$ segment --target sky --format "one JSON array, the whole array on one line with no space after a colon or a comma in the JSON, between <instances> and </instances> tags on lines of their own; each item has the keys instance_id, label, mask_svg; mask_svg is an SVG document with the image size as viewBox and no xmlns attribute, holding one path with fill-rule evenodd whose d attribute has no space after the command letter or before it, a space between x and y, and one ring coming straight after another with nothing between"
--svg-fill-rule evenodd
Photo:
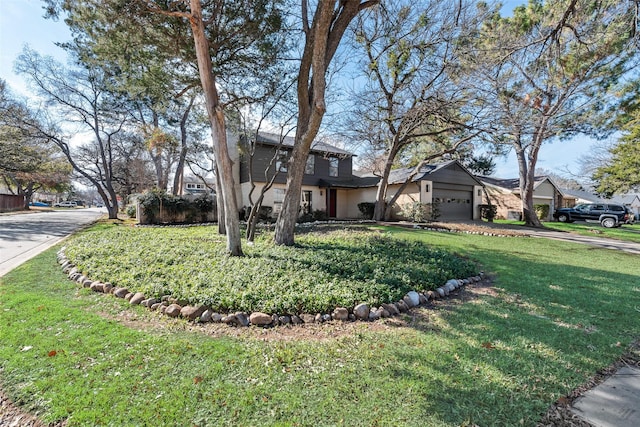
<instances>
[{"instance_id":1,"label":"sky","mask_svg":"<svg viewBox=\"0 0 640 427\"><path fill-rule=\"evenodd\" d=\"M44 55L49 55L64 63L66 59L66 53L54 43L68 41L71 37L70 33L63 21L56 22L42 18L45 12L42 8L43 3L39 0L0 0L0 78L6 81L14 93L24 96L29 96L29 91L24 79L13 71L15 59L26 45ZM579 157L587 153L595 142L586 136L575 138L569 141L563 141L548 143L542 147L536 167L560 173L568 169L576 174L579 169ZM512 153L505 158L496 159L496 171L494 175L501 178L516 178L518 174L518 168L515 157ZM523 0L503 0L503 13L508 14L514 7L527 2Z\"/></svg>"}]
</instances>

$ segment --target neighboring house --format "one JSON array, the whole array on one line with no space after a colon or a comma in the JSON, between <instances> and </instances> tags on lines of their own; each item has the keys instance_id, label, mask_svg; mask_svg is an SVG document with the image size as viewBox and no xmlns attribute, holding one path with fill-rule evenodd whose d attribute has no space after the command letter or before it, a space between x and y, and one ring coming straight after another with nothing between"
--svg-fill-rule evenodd
<instances>
[{"instance_id":1,"label":"neighboring house","mask_svg":"<svg viewBox=\"0 0 640 427\"><path fill-rule=\"evenodd\" d=\"M353 173L353 153L322 142L313 142L308 159L302 185L301 207L304 212L325 211L330 218L346 219L362 217L357 204L364 202L375 202L377 186L380 177L372 175L358 176ZM480 218L477 206L482 202L482 184L457 161L450 161L439 164L425 166L411 181L397 201L397 205L414 202L429 203L437 202L441 220L472 219ZM293 146L293 138L287 136L281 144L279 136L260 132L250 167L247 147L241 146L239 160L240 206L250 206L249 195L252 189L251 173L255 187L251 196L254 202L265 185L275 175L273 187L265 193L263 205L273 207L273 216L280 212L284 196L287 173L287 162ZM392 197L414 168L393 170L389 182L388 199ZM397 206L393 213L397 219L400 210Z\"/></svg>"},{"instance_id":2,"label":"neighboring house","mask_svg":"<svg viewBox=\"0 0 640 427\"><path fill-rule=\"evenodd\" d=\"M211 193L215 187L215 182L212 180L207 180L204 182L199 178L192 176L185 176L183 179L181 195L200 195L206 193Z\"/></svg>"},{"instance_id":3,"label":"neighboring house","mask_svg":"<svg viewBox=\"0 0 640 427\"><path fill-rule=\"evenodd\" d=\"M497 218L506 219L514 219L518 220L522 218L522 203L520 195L519 183L519 179L500 179L492 177L478 177L480 181L484 184L491 201L497 208ZM547 221L552 219L552 215L555 209L565 205L564 199L564 195L548 176L536 176L534 184L533 199L534 205L543 204L549 205L549 213L547 217L541 219Z\"/></svg>"},{"instance_id":4,"label":"neighboring house","mask_svg":"<svg viewBox=\"0 0 640 427\"><path fill-rule=\"evenodd\" d=\"M636 194L630 194L615 196L610 200L613 202L622 204L631 208L635 215L636 219L640 217L640 193Z\"/></svg>"}]
</instances>

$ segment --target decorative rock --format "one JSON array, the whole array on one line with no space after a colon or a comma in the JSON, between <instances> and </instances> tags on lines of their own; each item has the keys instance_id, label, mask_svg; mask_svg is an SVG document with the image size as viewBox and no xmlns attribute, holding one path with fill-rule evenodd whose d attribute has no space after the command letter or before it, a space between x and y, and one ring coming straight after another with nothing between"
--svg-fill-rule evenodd
<instances>
[{"instance_id":1,"label":"decorative rock","mask_svg":"<svg viewBox=\"0 0 640 427\"><path fill-rule=\"evenodd\" d=\"M341 321L347 321L349 316L349 312L346 308L342 307L337 307L333 312L332 317L333 315L333 319Z\"/></svg>"},{"instance_id":2,"label":"decorative rock","mask_svg":"<svg viewBox=\"0 0 640 427\"><path fill-rule=\"evenodd\" d=\"M119 298L124 298L129 292L127 288L116 288L113 293L114 295L115 296Z\"/></svg>"},{"instance_id":3,"label":"decorative rock","mask_svg":"<svg viewBox=\"0 0 640 427\"><path fill-rule=\"evenodd\" d=\"M128 293L124 296L124 299L128 301L134 296L134 294L130 292Z\"/></svg>"},{"instance_id":4,"label":"decorative rock","mask_svg":"<svg viewBox=\"0 0 640 427\"><path fill-rule=\"evenodd\" d=\"M152 298L154 297L147 299L147 304L144 306L149 307L157 303L160 303L160 300L157 298Z\"/></svg>"},{"instance_id":5,"label":"decorative rock","mask_svg":"<svg viewBox=\"0 0 640 427\"><path fill-rule=\"evenodd\" d=\"M167 306L163 313L170 317L175 318L179 316L181 311L182 306L181 308L178 304L172 304L168 306Z\"/></svg>"},{"instance_id":6,"label":"decorative rock","mask_svg":"<svg viewBox=\"0 0 640 427\"><path fill-rule=\"evenodd\" d=\"M235 315L238 321L238 324L241 326L245 327L249 326L250 322L249 323L249 318L247 314L243 312L236 312Z\"/></svg>"},{"instance_id":7,"label":"decorative rock","mask_svg":"<svg viewBox=\"0 0 640 427\"><path fill-rule=\"evenodd\" d=\"M466 279L463 279L463 284L466 285L470 283L470 281L467 277Z\"/></svg>"},{"instance_id":8,"label":"decorative rock","mask_svg":"<svg viewBox=\"0 0 640 427\"><path fill-rule=\"evenodd\" d=\"M211 321L212 315L213 314L212 310L208 309L204 311L200 317L200 321L206 323Z\"/></svg>"},{"instance_id":9,"label":"decorative rock","mask_svg":"<svg viewBox=\"0 0 640 427\"><path fill-rule=\"evenodd\" d=\"M169 295L165 295L161 297L161 301L163 302L167 301L172 297Z\"/></svg>"},{"instance_id":10,"label":"decorative rock","mask_svg":"<svg viewBox=\"0 0 640 427\"><path fill-rule=\"evenodd\" d=\"M432 292L434 291L428 290L426 294L427 299L432 300L436 298L436 293Z\"/></svg>"},{"instance_id":11,"label":"decorative rock","mask_svg":"<svg viewBox=\"0 0 640 427\"><path fill-rule=\"evenodd\" d=\"M441 287L440 287L436 289L437 294L442 298L446 296L445 290Z\"/></svg>"},{"instance_id":12,"label":"decorative rock","mask_svg":"<svg viewBox=\"0 0 640 427\"><path fill-rule=\"evenodd\" d=\"M280 324L285 325L290 324L292 321L291 317L287 315L283 315L278 317L278 320Z\"/></svg>"},{"instance_id":13,"label":"decorative rock","mask_svg":"<svg viewBox=\"0 0 640 427\"><path fill-rule=\"evenodd\" d=\"M316 314L314 319L316 323L322 323L323 319L322 320L322 315L319 313Z\"/></svg>"},{"instance_id":14,"label":"decorative rock","mask_svg":"<svg viewBox=\"0 0 640 427\"><path fill-rule=\"evenodd\" d=\"M206 309L206 307L202 305L195 306L189 306L187 305L182 308L180 312L181 316L186 318L191 321L193 321L199 318Z\"/></svg>"},{"instance_id":15,"label":"decorative rock","mask_svg":"<svg viewBox=\"0 0 640 427\"><path fill-rule=\"evenodd\" d=\"M169 306L161 305L159 308L160 313L165 314L166 312L166 310L168 307Z\"/></svg>"},{"instance_id":16,"label":"decorative rock","mask_svg":"<svg viewBox=\"0 0 640 427\"><path fill-rule=\"evenodd\" d=\"M211 317L211 321L214 323L219 323L222 321L223 317L221 314L217 313L213 313Z\"/></svg>"},{"instance_id":17,"label":"decorative rock","mask_svg":"<svg viewBox=\"0 0 640 427\"><path fill-rule=\"evenodd\" d=\"M232 314L231 314L223 317L222 316L221 322L231 326L237 326L238 324L238 320L236 316Z\"/></svg>"},{"instance_id":18,"label":"decorative rock","mask_svg":"<svg viewBox=\"0 0 640 427\"><path fill-rule=\"evenodd\" d=\"M86 280L82 282L83 287L87 288L91 288L90 287L93 282L89 279Z\"/></svg>"},{"instance_id":19,"label":"decorative rock","mask_svg":"<svg viewBox=\"0 0 640 427\"><path fill-rule=\"evenodd\" d=\"M420 296L416 291L411 291L407 293L403 299L403 300L410 308L413 307L418 306L420 303Z\"/></svg>"},{"instance_id":20,"label":"decorative rock","mask_svg":"<svg viewBox=\"0 0 640 427\"><path fill-rule=\"evenodd\" d=\"M292 315L291 318L291 323L295 325L302 324L303 322L303 321L300 317L296 315Z\"/></svg>"},{"instance_id":21,"label":"decorative rock","mask_svg":"<svg viewBox=\"0 0 640 427\"><path fill-rule=\"evenodd\" d=\"M114 286L110 283L104 283L103 286L103 292L108 294L109 293L114 289Z\"/></svg>"},{"instance_id":22,"label":"decorative rock","mask_svg":"<svg viewBox=\"0 0 640 427\"><path fill-rule=\"evenodd\" d=\"M424 305L428 303L428 298L423 294L419 294L419 303L420 305Z\"/></svg>"},{"instance_id":23,"label":"decorative rock","mask_svg":"<svg viewBox=\"0 0 640 427\"><path fill-rule=\"evenodd\" d=\"M250 323L256 325L261 326L265 326L273 323L273 319L271 315L260 312L253 312L249 317L249 319Z\"/></svg>"},{"instance_id":24,"label":"decorative rock","mask_svg":"<svg viewBox=\"0 0 640 427\"><path fill-rule=\"evenodd\" d=\"M272 325L277 326L279 323L279 316L276 314L272 314Z\"/></svg>"},{"instance_id":25,"label":"decorative rock","mask_svg":"<svg viewBox=\"0 0 640 427\"><path fill-rule=\"evenodd\" d=\"M361 303L354 307L353 311L353 315L354 313L356 319L361 320L367 320L369 317L370 309L369 305L365 303Z\"/></svg>"},{"instance_id":26,"label":"decorative rock","mask_svg":"<svg viewBox=\"0 0 640 427\"><path fill-rule=\"evenodd\" d=\"M139 292L137 292L129 299L129 303L132 305L138 305L145 299L145 295L143 293Z\"/></svg>"},{"instance_id":27,"label":"decorative rock","mask_svg":"<svg viewBox=\"0 0 640 427\"><path fill-rule=\"evenodd\" d=\"M382 318L386 318L391 317L391 314L385 308L381 307L378 310Z\"/></svg>"},{"instance_id":28,"label":"decorative rock","mask_svg":"<svg viewBox=\"0 0 640 427\"><path fill-rule=\"evenodd\" d=\"M449 291L456 289L458 286L458 281L455 279L451 279L447 281L443 287L444 288L446 289L447 287L451 290Z\"/></svg>"},{"instance_id":29,"label":"decorative rock","mask_svg":"<svg viewBox=\"0 0 640 427\"><path fill-rule=\"evenodd\" d=\"M371 310L369 314L369 320L373 321L377 320L381 318L381 314L379 310Z\"/></svg>"},{"instance_id":30,"label":"decorative rock","mask_svg":"<svg viewBox=\"0 0 640 427\"><path fill-rule=\"evenodd\" d=\"M327 313L328 314L323 314L322 317L322 321L325 322L330 321L332 320L332 316L331 315Z\"/></svg>"},{"instance_id":31,"label":"decorative rock","mask_svg":"<svg viewBox=\"0 0 640 427\"><path fill-rule=\"evenodd\" d=\"M305 313L306 314L302 314L300 317L304 323L314 323L315 321L315 317L314 315Z\"/></svg>"},{"instance_id":32,"label":"decorative rock","mask_svg":"<svg viewBox=\"0 0 640 427\"><path fill-rule=\"evenodd\" d=\"M388 304L384 303L386 304L382 304L382 306L390 315L391 316L399 315L400 313L397 306L395 304L391 303L392 304Z\"/></svg>"},{"instance_id":33,"label":"decorative rock","mask_svg":"<svg viewBox=\"0 0 640 427\"><path fill-rule=\"evenodd\" d=\"M409 311L409 308L403 300L401 300L397 302L396 305L401 313L404 313Z\"/></svg>"},{"instance_id":34,"label":"decorative rock","mask_svg":"<svg viewBox=\"0 0 640 427\"><path fill-rule=\"evenodd\" d=\"M90 285L90 289L95 292L103 292L104 288L104 284L100 282L92 282Z\"/></svg>"},{"instance_id":35,"label":"decorative rock","mask_svg":"<svg viewBox=\"0 0 640 427\"><path fill-rule=\"evenodd\" d=\"M70 278L73 274L78 273L78 269L74 266L74 267L70 269L68 273L68 274Z\"/></svg>"},{"instance_id":36,"label":"decorative rock","mask_svg":"<svg viewBox=\"0 0 640 427\"><path fill-rule=\"evenodd\" d=\"M451 292L455 291L456 287L457 286L452 283L448 283L450 284L447 284L443 287L444 289L447 294Z\"/></svg>"},{"instance_id":37,"label":"decorative rock","mask_svg":"<svg viewBox=\"0 0 640 427\"><path fill-rule=\"evenodd\" d=\"M356 319L355 315L352 313L350 313L349 316L349 321L355 321Z\"/></svg>"},{"instance_id":38,"label":"decorative rock","mask_svg":"<svg viewBox=\"0 0 640 427\"><path fill-rule=\"evenodd\" d=\"M80 283L81 285L85 280L89 280L88 279L86 276L82 275L81 275L80 276L76 278L76 282Z\"/></svg>"},{"instance_id":39,"label":"decorative rock","mask_svg":"<svg viewBox=\"0 0 640 427\"><path fill-rule=\"evenodd\" d=\"M163 307L162 303L154 303L156 304L152 304L149 308L153 311L157 310L162 307Z\"/></svg>"}]
</instances>

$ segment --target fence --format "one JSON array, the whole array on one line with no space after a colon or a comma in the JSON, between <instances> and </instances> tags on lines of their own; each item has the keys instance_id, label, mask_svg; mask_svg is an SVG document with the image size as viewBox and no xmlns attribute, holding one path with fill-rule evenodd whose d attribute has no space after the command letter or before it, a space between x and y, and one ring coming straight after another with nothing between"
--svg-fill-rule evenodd
<instances>
[{"instance_id":1,"label":"fence","mask_svg":"<svg viewBox=\"0 0 640 427\"><path fill-rule=\"evenodd\" d=\"M20 210L24 209L25 199L23 195L12 195L0 194L0 212L8 212L13 211Z\"/></svg>"}]
</instances>

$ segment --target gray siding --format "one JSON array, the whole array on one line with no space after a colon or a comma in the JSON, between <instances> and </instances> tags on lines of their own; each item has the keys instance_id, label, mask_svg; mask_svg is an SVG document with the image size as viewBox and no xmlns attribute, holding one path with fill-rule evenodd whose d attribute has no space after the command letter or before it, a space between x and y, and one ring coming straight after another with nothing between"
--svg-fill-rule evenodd
<instances>
[{"instance_id":1,"label":"gray siding","mask_svg":"<svg viewBox=\"0 0 640 427\"><path fill-rule=\"evenodd\" d=\"M480 185L476 180L457 164L453 163L448 167L429 174L427 178L432 181L440 183L441 189L443 183L455 184L459 186L471 186ZM462 189L460 187L450 189Z\"/></svg>"},{"instance_id":2,"label":"gray siding","mask_svg":"<svg viewBox=\"0 0 640 427\"><path fill-rule=\"evenodd\" d=\"M255 182L265 182L271 178L275 170L275 161L268 170L267 176L265 180L265 173L274 155L276 147L267 145L258 145L255 151L252 168L253 174L253 178ZM303 185L309 185L318 186L321 179L330 179L329 172L329 160L330 154L312 152L315 157L315 168L313 176L305 174L303 181ZM338 178L347 178L352 176L352 157L341 155L337 156L339 160L338 167ZM249 182L249 177L248 156L244 153L240 158L240 183ZM279 172L274 182L282 184L286 183L286 173ZM286 150L290 153L292 150ZM287 149L286 147L281 149Z\"/></svg>"}]
</instances>

